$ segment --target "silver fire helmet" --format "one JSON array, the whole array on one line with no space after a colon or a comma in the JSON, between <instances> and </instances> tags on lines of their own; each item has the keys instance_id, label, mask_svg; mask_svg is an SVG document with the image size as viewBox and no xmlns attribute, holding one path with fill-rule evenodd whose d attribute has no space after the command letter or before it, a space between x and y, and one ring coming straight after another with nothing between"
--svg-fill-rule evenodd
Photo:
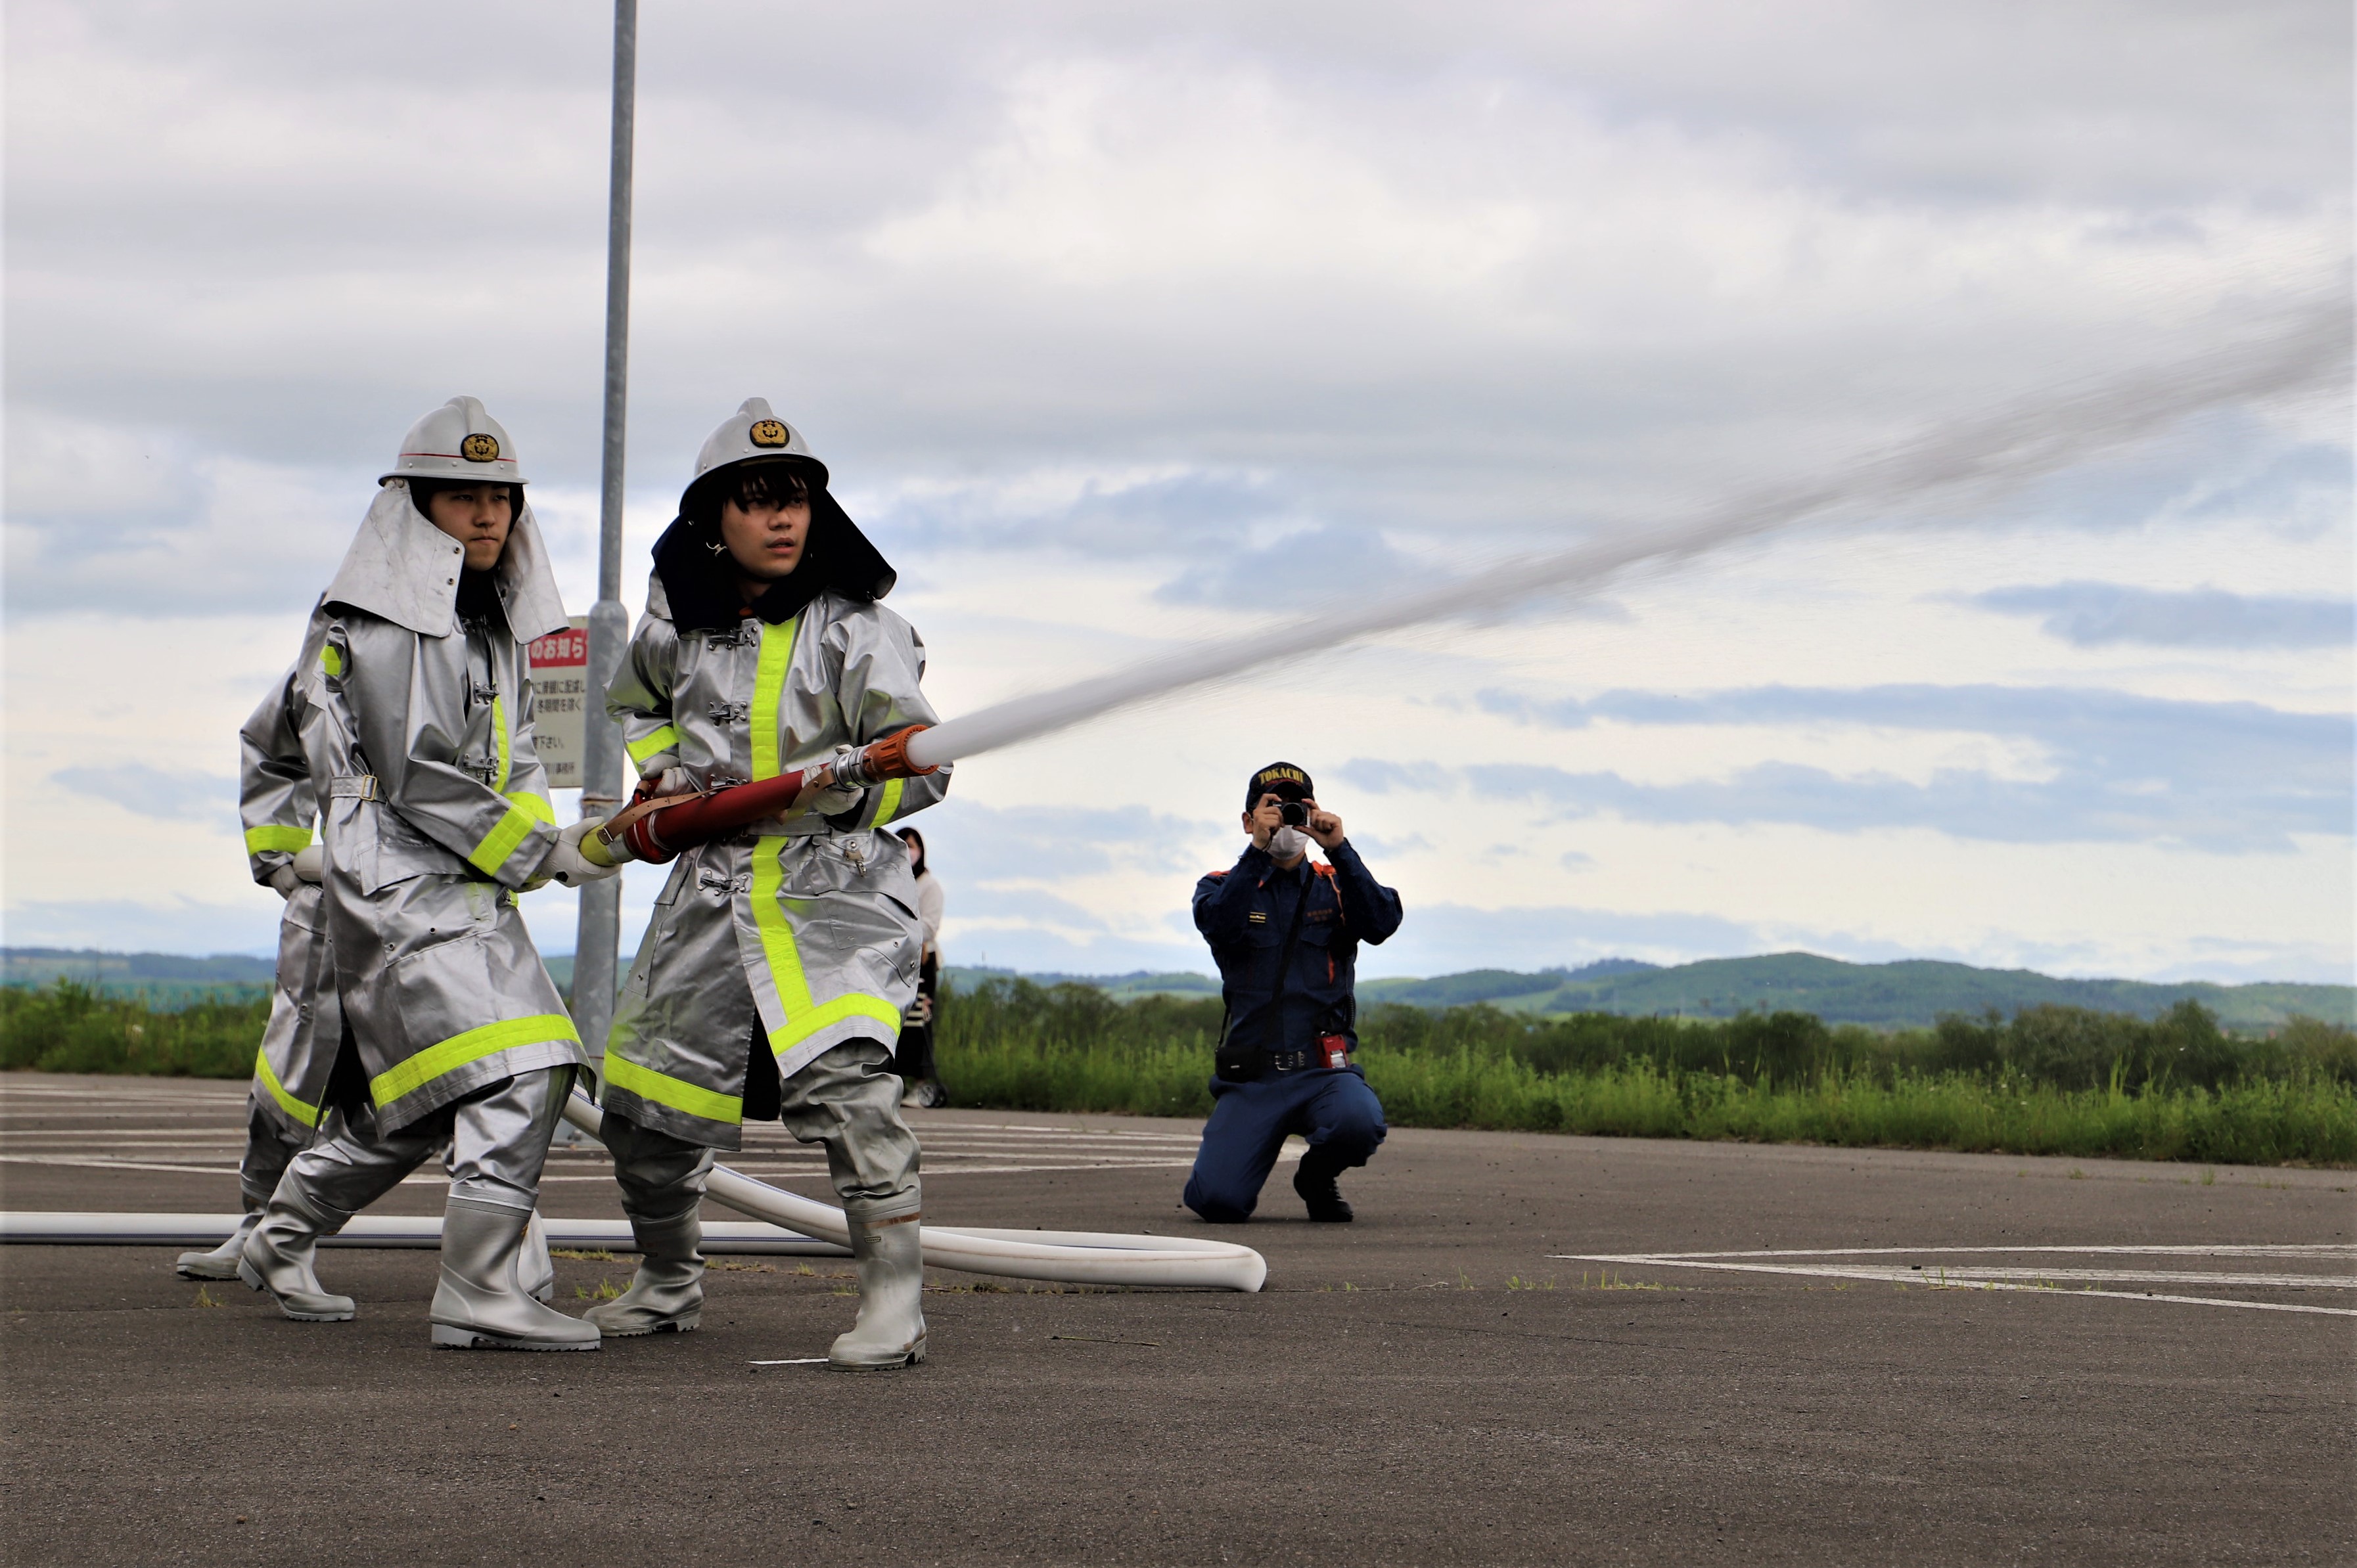
<instances>
[{"instance_id":1,"label":"silver fire helmet","mask_svg":"<svg viewBox=\"0 0 2357 1568\"><path fill-rule=\"evenodd\" d=\"M479 399L460 395L423 416L407 432L393 467L381 476L380 482L397 478L461 482L525 484L511 441L504 428L489 415Z\"/></svg>"},{"instance_id":2,"label":"silver fire helmet","mask_svg":"<svg viewBox=\"0 0 2357 1568\"><path fill-rule=\"evenodd\" d=\"M747 399L737 411L715 430L699 451L690 489L716 470L743 462L764 458L793 457L804 460L816 469L819 484L826 483L827 468L813 454L802 433L776 416L766 399L756 397Z\"/></svg>"}]
</instances>

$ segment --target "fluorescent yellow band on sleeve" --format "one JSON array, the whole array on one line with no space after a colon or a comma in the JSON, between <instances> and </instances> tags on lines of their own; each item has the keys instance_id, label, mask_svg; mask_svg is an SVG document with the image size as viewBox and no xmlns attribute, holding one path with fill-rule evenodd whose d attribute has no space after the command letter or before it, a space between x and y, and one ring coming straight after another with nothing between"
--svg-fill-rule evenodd
<instances>
[{"instance_id":1,"label":"fluorescent yellow band on sleeve","mask_svg":"<svg viewBox=\"0 0 2357 1568\"><path fill-rule=\"evenodd\" d=\"M674 726L666 725L637 741L626 744L626 748L634 765L642 765L649 758L676 746L680 739L680 734Z\"/></svg>"},{"instance_id":2,"label":"fluorescent yellow band on sleeve","mask_svg":"<svg viewBox=\"0 0 2357 1568\"><path fill-rule=\"evenodd\" d=\"M552 826L556 825L553 804L544 797L532 791L511 791L504 796L513 806L525 811L540 823Z\"/></svg>"},{"instance_id":3,"label":"fluorescent yellow band on sleeve","mask_svg":"<svg viewBox=\"0 0 2357 1568\"><path fill-rule=\"evenodd\" d=\"M273 853L297 853L310 845L314 836L311 828L279 825L261 825L244 830L244 841L250 854Z\"/></svg>"},{"instance_id":4,"label":"fluorescent yellow band on sleeve","mask_svg":"<svg viewBox=\"0 0 2357 1568\"><path fill-rule=\"evenodd\" d=\"M537 823L531 811L511 805L502 818L468 856L469 862L486 874L494 875L521 844L530 836Z\"/></svg>"},{"instance_id":5,"label":"fluorescent yellow band on sleeve","mask_svg":"<svg viewBox=\"0 0 2357 1568\"><path fill-rule=\"evenodd\" d=\"M905 780L897 777L887 781L883 788L881 800L875 820L875 825L881 826L892 820L899 812L903 799Z\"/></svg>"},{"instance_id":6,"label":"fluorescent yellow band on sleeve","mask_svg":"<svg viewBox=\"0 0 2357 1568\"><path fill-rule=\"evenodd\" d=\"M552 1041L578 1041L577 1031L570 1019L563 1015L544 1015L482 1026L443 1041L403 1061L371 1081L371 1093L376 1106L384 1107L447 1073L503 1050Z\"/></svg>"}]
</instances>

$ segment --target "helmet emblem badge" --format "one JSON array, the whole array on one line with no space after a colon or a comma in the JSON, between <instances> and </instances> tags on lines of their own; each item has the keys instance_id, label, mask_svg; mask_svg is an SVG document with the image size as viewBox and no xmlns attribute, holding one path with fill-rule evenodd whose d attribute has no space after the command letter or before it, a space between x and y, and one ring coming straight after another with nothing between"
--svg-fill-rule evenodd
<instances>
[{"instance_id":1,"label":"helmet emblem badge","mask_svg":"<svg viewBox=\"0 0 2357 1568\"><path fill-rule=\"evenodd\" d=\"M755 421L749 428L749 439L754 446L769 448L782 447L790 441L790 431L783 422L773 419Z\"/></svg>"},{"instance_id":2,"label":"helmet emblem badge","mask_svg":"<svg viewBox=\"0 0 2357 1568\"><path fill-rule=\"evenodd\" d=\"M498 439L488 434L474 434L467 436L460 445L460 455L468 461L479 463L496 461L501 454Z\"/></svg>"}]
</instances>

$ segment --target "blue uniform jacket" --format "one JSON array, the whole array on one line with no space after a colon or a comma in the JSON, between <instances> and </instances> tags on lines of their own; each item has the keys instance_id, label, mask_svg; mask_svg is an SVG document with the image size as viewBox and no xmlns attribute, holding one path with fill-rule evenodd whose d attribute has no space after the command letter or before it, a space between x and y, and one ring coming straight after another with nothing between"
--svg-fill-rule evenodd
<instances>
[{"instance_id":1,"label":"blue uniform jacket","mask_svg":"<svg viewBox=\"0 0 2357 1568\"><path fill-rule=\"evenodd\" d=\"M1376 882L1347 839L1329 853L1330 865L1305 860L1290 872L1280 870L1264 851L1248 845L1232 870L1210 873L1200 880L1193 897L1193 916L1221 970L1230 1024L1229 1045L1282 1054L1310 1049L1321 1035L1343 1034L1355 1044L1355 957L1361 942L1380 944L1398 929L1404 914L1398 894ZM1306 877L1309 882L1280 1017L1275 1008L1279 950Z\"/></svg>"}]
</instances>

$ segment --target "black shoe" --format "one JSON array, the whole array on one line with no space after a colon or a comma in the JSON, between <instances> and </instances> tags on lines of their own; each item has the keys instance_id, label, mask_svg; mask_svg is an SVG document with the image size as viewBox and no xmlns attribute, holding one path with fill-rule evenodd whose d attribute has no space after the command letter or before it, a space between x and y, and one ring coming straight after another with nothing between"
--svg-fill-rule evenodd
<instances>
[{"instance_id":1,"label":"black shoe","mask_svg":"<svg viewBox=\"0 0 2357 1568\"><path fill-rule=\"evenodd\" d=\"M1337 1182L1338 1172L1317 1160L1314 1152L1301 1160L1293 1181L1294 1189L1305 1203L1309 1219L1314 1222L1350 1223L1354 1217L1351 1206L1340 1196Z\"/></svg>"}]
</instances>

